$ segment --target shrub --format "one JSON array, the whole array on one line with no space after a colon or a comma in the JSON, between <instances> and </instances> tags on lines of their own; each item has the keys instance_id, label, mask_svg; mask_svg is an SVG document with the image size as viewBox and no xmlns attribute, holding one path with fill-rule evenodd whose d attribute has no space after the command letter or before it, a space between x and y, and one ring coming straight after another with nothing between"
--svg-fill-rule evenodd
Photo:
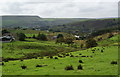
<instances>
[{"instance_id":1,"label":"shrub","mask_svg":"<svg viewBox=\"0 0 120 77\"><path fill-rule=\"evenodd\" d=\"M66 65L65 70L74 70L73 66L71 65L67 66Z\"/></svg>"},{"instance_id":2,"label":"shrub","mask_svg":"<svg viewBox=\"0 0 120 77\"><path fill-rule=\"evenodd\" d=\"M52 57L54 56L50 56L50 59L54 58Z\"/></svg>"},{"instance_id":3,"label":"shrub","mask_svg":"<svg viewBox=\"0 0 120 77\"><path fill-rule=\"evenodd\" d=\"M66 56L69 56L69 54L66 54Z\"/></svg>"},{"instance_id":4,"label":"shrub","mask_svg":"<svg viewBox=\"0 0 120 77\"><path fill-rule=\"evenodd\" d=\"M47 41L48 40L45 34L41 34L39 33L37 37L38 40Z\"/></svg>"},{"instance_id":5,"label":"shrub","mask_svg":"<svg viewBox=\"0 0 120 77\"><path fill-rule=\"evenodd\" d=\"M17 36L18 36L18 40L22 41L26 41L25 40L26 37L24 33L18 33Z\"/></svg>"},{"instance_id":6,"label":"shrub","mask_svg":"<svg viewBox=\"0 0 120 77\"><path fill-rule=\"evenodd\" d=\"M19 60L22 61L23 61L23 59Z\"/></svg>"},{"instance_id":7,"label":"shrub","mask_svg":"<svg viewBox=\"0 0 120 77\"><path fill-rule=\"evenodd\" d=\"M98 45L94 39L88 39L86 42L86 48L96 47Z\"/></svg>"},{"instance_id":8,"label":"shrub","mask_svg":"<svg viewBox=\"0 0 120 77\"><path fill-rule=\"evenodd\" d=\"M39 59L44 59L44 57L40 57Z\"/></svg>"},{"instance_id":9,"label":"shrub","mask_svg":"<svg viewBox=\"0 0 120 77\"><path fill-rule=\"evenodd\" d=\"M81 53L78 55L83 55Z\"/></svg>"},{"instance_id":10,"label":"shrub","mask_svg":"<svg viewBox=\"0 0 120 77\"><path fill-rule=\"evenodd\" d=\"M63 38L64 37L63 34L59 34L58 33L57 38Z\"/></svg>"},{"instance_id":11,"label":"shrub","mask_svg":"<svg viewBox=\"0 0 120 77\"><path fill-rule=\"evenodd\" d=\"M53 58L56 59L58 59L58 57Z\"/></svg>"},{"instance_id":12,"label":"shrub","mask_svg":"<svg viewBox=\"0 0 120 77\"><path fill-rule=\"evenodd\" d=\"M117 64L117 61L112 61L111 64Z\"/></svg>"},{"instance_id":13,"label":"shrub","mask_svg":"<svg viewBox=\"0 0 120 77\"><path fill-rule=\"evenodd\" d=\"M2 64L3 65L4 65L3 61Z\"/></svg>"},{"instance_id":14,"label":"shrub","mask_svg":"<svg viewBox=\"0 0 120 77\"><path fill-rule=\"evenodd\" d=\"M68 44L68 46L72 46L74 44L73 40L74 42L74 39L70 37L67 37L65 40L65 44Z\"/></svg>"},{"instance_id":15,"label":"shrub","mask_svg":"<svg viewBox=\"0 0 120 77\"><path fill-rule=\"evenodd\" d=\"M79 60L79 63L83 63L83 61L81 60Z\"/></svg>"},{"instance_id":16,"label":"shrub","mask_svg":"<svg viewBox=\"0 0 120 77\"><path fill-rule=\"evenodd\" d=\"M100 51L103 53L103 50Z\"/></svg>"},{"instance_id":17,"label":"shrub","mask_svg":"<svg viewBox=\"0 0 120 77\"><path fill-rule=\"evenodd\" d=\"M83 69L82 65L78 65L78 69L77 67L78 70L83 70Z\"/></svg>"},{"instance_id":18,"label":"shrub","mask_svg":"<svg viewBox=\"0 0 120 77\"><path fill-rule=\"evenodd\" d=\"M37 37L34 35L31 37L35 39Z\"/></svg>"},{"instance_id":19,"label":"shrub","mask_svg":"<svg viewBox=\"0 0 120 77\"><path fill-rule=\"evenodd\" d=\"M44 67L41 65L36 65L36 67Z\"/></svg>"},{"instance_id":20,"label":"shrub","mask_svg":"<svg viewBox=\"0 0 120 77\"><path fill-rule=\"evenodd\" d=\"M9 62L9 60L8 59L4 59L4 62Z\"/></svg>"},{"instance_id":21,"label":"shrub","mask_svg":"<svg viewBox=\"0 0 120 77\"><path fill-rule=\"evenodd\" d=\"M85 56L80 56L83 57L87 57Z\"/></svg>"},{"instance_id":22,"label":"shrub","mask_svg":"<svg viewBox=\"0 0 120 77\"><path fill-rule=\"evenodd\" d=\"M58 57L62 58L61 54L60 56L59 54Z\"/></svg>"},{"instance_id":23,"label":"shrub","mask_svg":"<svg viewBox=\"0 0 120 77\"><path fill-rule=\"evenodd\" d=\"M69 56L72 57L74 57L74 55Z\"/></svg>"},{"instance_id":24,"label":"shrub","mask_svg":"<svg viewBox=\"0 0 120 77\"><path fill-rule=\"evenodd\" d=\"M26 66L21 66L22 69L26 69L28 67Z\"/></svg>"}]
</instances>

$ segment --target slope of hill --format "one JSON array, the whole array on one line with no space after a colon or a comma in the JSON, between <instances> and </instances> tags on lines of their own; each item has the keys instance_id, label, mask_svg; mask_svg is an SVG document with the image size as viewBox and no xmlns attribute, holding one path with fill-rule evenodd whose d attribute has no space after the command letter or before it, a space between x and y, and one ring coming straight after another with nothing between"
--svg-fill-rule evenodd
<instances>
[{"instance_id":1,"label":"slope of hill","mask_svg":"<svg viewBox=\"0 0 120 77\"><path fill-rule=\"evenodd\" d=\"M67 24L59 26L54 26L50 29L53 31L59 31L73 33L79 33L83 34L84 33L88 33L103 29L106 28L104 29L111 28L112 28L120 26L119 24L120 24L119 22L118 24L118 19L116 18L112 18L110 19L94 19L86 21L81 21Z\"/></svg>"},{"instance_id":2,"label":"slope of hill","mask_svg":"<svg viewBox=\"0 0 120 77\"><path fill-rule=\"evenodd\" d=\"M58 25L66 24L72 22L80 21L87 20L86 18L74 18L76 19L72 18L41 18L38 16L2 16L2 19L3 27L19 27L17 26L22 27L42 27L40 26L46 27L44 26Z\"/></svg>"},{"instance_id":3,"label":"slope of hill","mask_svg":"<svg viewBox=\"0 0 120 77\"><path fill-rule=\"evenodd\" d=\"M4 75L46 75L44 76L53 75L118 75L118 64L112 62L118 62L118 45L115 45L116 42L117 44L117 37L120 36L119 34L117 35L116 35L111 38L107 39L106 41L98 44L102 45L100 44L107 44L105 43L107 42L113 41L112 43L107 46L99 46L92 48L87 49L85 50L81 50L73 52L70 52L62 54L58 53L60 54L52 57L54 58L49 58L48 56L45 56L42 58L39 57L26 60L25 58L22 62L22 60L18 60L12 61L4 62L4 64L2 68L3 72L1 73ZM46 46L45 47L50 45L50 47L48 47L48 50L52 49L51 48L51 46L60 47L60 45L52 44L54 43L50 42L45 44L44 45L42 41L40 42L39 40L39 45L44 46ZM6 46L6 51L4 53L6 52L6 54L2 56L5 57L7 56L11 57L12 55L5 55L9 53L10 54L10 52L8 52L12 46L8 46L8 49ZM22 52L17 51L16 53L15 49L11 54L13 54L15 55L19 53L19 56L22 55ZM70 65L72 65L73 69L74 70L65 70L66 67ZM22 43L24 42L20 42L20 43L14 42L14 44L16 47L16 45L21 44L21 46L25 45L23 44ZM31 45L37 44L38 42L34 40ZM13 44L13 43L4 43L4 47L2 48L5 48L5 44L7 45L9 44ZM21 66L26 66L26 69L22 69ZM82 67L82 69L79 69L78 66L81 65ZM27 53L27 51L21 50L25 53ZM60 57L60 55L62 56L66 56L64 57ZM56 56L57 58L56 60L55 58ZM27 41L26 44L28 44ZM29 49L28 52L30 51ZM110 40L108 41L107 40ZM71 56L72 55L74 56Z\"/></svg>"}]
</instances>

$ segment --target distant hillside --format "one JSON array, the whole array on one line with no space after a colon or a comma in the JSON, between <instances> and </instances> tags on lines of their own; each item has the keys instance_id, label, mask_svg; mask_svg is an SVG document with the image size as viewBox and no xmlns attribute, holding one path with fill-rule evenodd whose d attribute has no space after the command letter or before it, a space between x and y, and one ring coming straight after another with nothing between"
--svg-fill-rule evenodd
<instances>
[{"instance_id":1,"label":"distant hillside","mask_svg":"<svg viewBox=\"0 0 120 77\"><path fill-rule=\"evenodd\" d=\"M75 33L75 34L79 33L83 34L86 33L90 33L100 30L104 29L113 28L120 26L119 24L120 24L119 22L118 24L118 19L116 18L112 18L108 19L94 19L85 21L81 21L67 24L59 26L55 26L51 27L51 30L54 31L59 31L71 33Z\"/></svg>"},{"instance_id":2,"label":"distant hillside","mask_svg":"<svg viewBox=\"0 0 120 77\"><path fill-rule=\"evenodd\" d=\"M2 21L3 27L8 27L6 28L11 27L19 27L17 26L22 27L41 27L42 26L43 27L57 25L68 24L68 23L80 21L87 20L86 18L74 18L76 19L70 18L41 18L38 16L2 16Z\"/></svg>"}]
</instances>

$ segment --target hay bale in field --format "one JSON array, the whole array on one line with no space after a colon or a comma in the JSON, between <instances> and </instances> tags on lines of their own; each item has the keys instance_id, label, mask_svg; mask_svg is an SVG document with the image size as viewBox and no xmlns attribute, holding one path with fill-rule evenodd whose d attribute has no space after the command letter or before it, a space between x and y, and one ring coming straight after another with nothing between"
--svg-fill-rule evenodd
<instances>
[{"instance_id":1,"label":"hay bale in field","mask_svg":"<svg viewBox=\"0 0 120 77\"><path fill-rule=\"evenodd\" d=\"M73 66L71 65L67 66L66 65L65 70L74 70Z\"/></svg>"}]
</instances>

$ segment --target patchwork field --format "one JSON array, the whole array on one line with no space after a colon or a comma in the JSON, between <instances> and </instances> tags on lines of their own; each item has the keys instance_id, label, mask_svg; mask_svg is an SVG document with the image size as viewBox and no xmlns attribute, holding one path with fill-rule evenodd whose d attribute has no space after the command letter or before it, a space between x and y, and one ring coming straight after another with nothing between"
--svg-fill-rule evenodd
<instances>
[{"instance_id":1,"label":"patchwork field","mask_svg":"<svg viewBox=\"0 0 120 77\"><path fill-rule=\"evenodd\" d=\"M27 41L17 41L10 43L3 43L3 57L4 59L8 58L17 59L21 59L19 60L12 60L4 62L2 69L3 69L3 75L117 75L118 73L118 63L117 65L118 57L118 45L119 47L118 40L118 36L120 36L120 35L116 35L111 38L98 42L99 45L96 47L91 48L83 50L82 50L79 48L69 47L65 44L61 45L57 44L56 45L54 41L40 41L33 39L27 39ZM24 57L29 54L31 56L36 55L30 59ZM47 55L51 53L55 53L51 55L53 56L52 57ZM72 67L72 71L67 69L71 69L67 67L72 66ZM20 68L25 65L25 69ZM45 56L38 55L36 54L42 54ZM31 55L28 53L32 53L32 55ZM81 68L79 67L77 66L81 66ZM27 59L22 59L25 58ZM45 53L42 53L43 52Z\"/></svg>"}]
</instances>

